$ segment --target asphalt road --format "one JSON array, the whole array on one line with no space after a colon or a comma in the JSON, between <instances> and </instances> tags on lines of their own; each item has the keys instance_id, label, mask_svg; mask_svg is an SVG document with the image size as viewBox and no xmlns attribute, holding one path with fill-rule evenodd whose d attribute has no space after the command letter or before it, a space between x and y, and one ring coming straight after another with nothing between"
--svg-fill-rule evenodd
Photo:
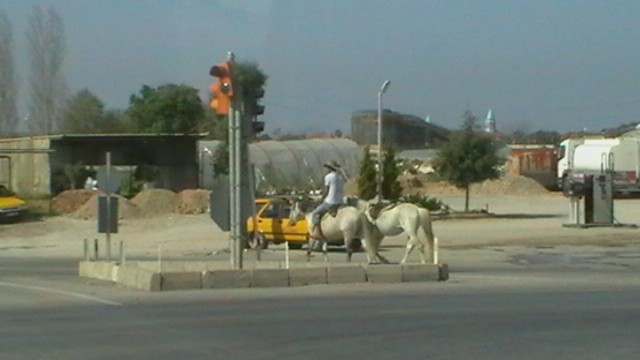
<instances>
[{"instance_id":1,"label":"asphalt road","mask_svg":"<svg viewBox=\"0 0 640 360\"><path fill-rule=\"evenodd\" d=\"M55 260L0 257L0 359L348 359L428 358L433 359L637 359L640 352L640 284L633 256L624 263L612 264L608 256L597 257L612 249L516 249L510 248L452 252L470 265L460 271L452 270L450 281L440 283L398 284L369 284L342 286L318 286L276 289L213 290L149 293L123 289L104 282L75 277L77 258ZM559 260L557 254L577 253L570 261ZM636 249L621 249L620 253L633 253Z\"/></svg>"}]
</instances>

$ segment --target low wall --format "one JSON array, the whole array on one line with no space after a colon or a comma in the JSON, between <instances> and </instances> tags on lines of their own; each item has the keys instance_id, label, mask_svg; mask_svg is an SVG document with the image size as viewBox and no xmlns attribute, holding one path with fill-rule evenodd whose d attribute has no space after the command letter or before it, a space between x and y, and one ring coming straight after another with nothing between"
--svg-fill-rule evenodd
<instances>
[{"instance_id":1,"label":"low wall","mask_svg":"<svg viewBox=\"0 0 640 360\"><path fill-rule=\"evenodd\" d=\"M442 281L448 280L448 266L444 264L365 265L339 264L313 264L299 265L288 268L277 262L259 263L252 269L233 270L222 268L220 263L212 262L165 262L160 265L158 262L128 262L122 265L114 262L94 261L84 261L79 263L79 276L115 282L129 288L151 291L202 289L280 287L329 284L419 282Z\"/></svg>"}]
</instances>

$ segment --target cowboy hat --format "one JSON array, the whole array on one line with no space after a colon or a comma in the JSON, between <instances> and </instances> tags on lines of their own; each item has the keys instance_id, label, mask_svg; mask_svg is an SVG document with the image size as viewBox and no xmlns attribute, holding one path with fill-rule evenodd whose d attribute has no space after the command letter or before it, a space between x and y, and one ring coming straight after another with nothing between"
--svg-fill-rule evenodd
<instances>
[{"instance_id":1,"label":"cowboy hat","mask_svg":"<svg viewBox=\"0 0 640 360\"><path fill-rule=\"evenodd\" d=\"M332 170L337 171L340 167L341 166L337 163L338 162L334 160L330 162L324 164L324 166Z\"/></svg>"}]
</instances>

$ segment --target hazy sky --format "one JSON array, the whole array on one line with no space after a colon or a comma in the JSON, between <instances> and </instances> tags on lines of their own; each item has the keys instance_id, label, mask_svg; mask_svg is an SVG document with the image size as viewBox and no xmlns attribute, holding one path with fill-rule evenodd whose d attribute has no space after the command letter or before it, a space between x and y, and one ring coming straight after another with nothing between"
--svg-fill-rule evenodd
<instances>
[{"instance_id":1,"label":"hazy sky","mask_svg":"<svg viewBox=\"0 0 640 360\"><path fill-rule=\"evenodd\" d=\"M8 11L14 30L16 57L20 64L21 102L27 97L25 33L32 4L53 6L64 21L67 44L66 73L72 92L86 87L100 97L109 108L127 108L130 95L138 92L143 84L154 86L178 82L199 88L204 101L211 81L208 71L213 64L225 60L227 51L233 50L239 60L255 60L269 77L264 100L267 133L279 128L284 132L350 131L350 116L353 111L376 108L379 88L387 78L392 83L384 97L384 108L424 117L429 115L432 122L451 128L459 128L463 111L468 108L483 120L489 108L493 110L499 131L598 130L640 120L640 0L631 0L331 0L0 0L0 8Z\"/></svg>"}]
</instances>

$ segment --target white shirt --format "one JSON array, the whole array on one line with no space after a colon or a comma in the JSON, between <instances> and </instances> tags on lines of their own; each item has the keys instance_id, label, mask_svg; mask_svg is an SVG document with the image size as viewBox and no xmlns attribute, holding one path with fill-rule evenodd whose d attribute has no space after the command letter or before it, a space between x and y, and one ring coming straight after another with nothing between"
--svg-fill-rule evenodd
<instances>
[{"instance_id":1,"label":"white shirt","mask_svg":"<svg viewBox=\"0 0 640 360\"><path fill-rule=\"evenodd\" d=\"M328 193L324 200L325 203L332 204L339 204L343 203L344 191L344 187L346 180L342 175L335 172L331 172L324 176L324 185L329 187Z\"/></svg>"}]
</instances>

